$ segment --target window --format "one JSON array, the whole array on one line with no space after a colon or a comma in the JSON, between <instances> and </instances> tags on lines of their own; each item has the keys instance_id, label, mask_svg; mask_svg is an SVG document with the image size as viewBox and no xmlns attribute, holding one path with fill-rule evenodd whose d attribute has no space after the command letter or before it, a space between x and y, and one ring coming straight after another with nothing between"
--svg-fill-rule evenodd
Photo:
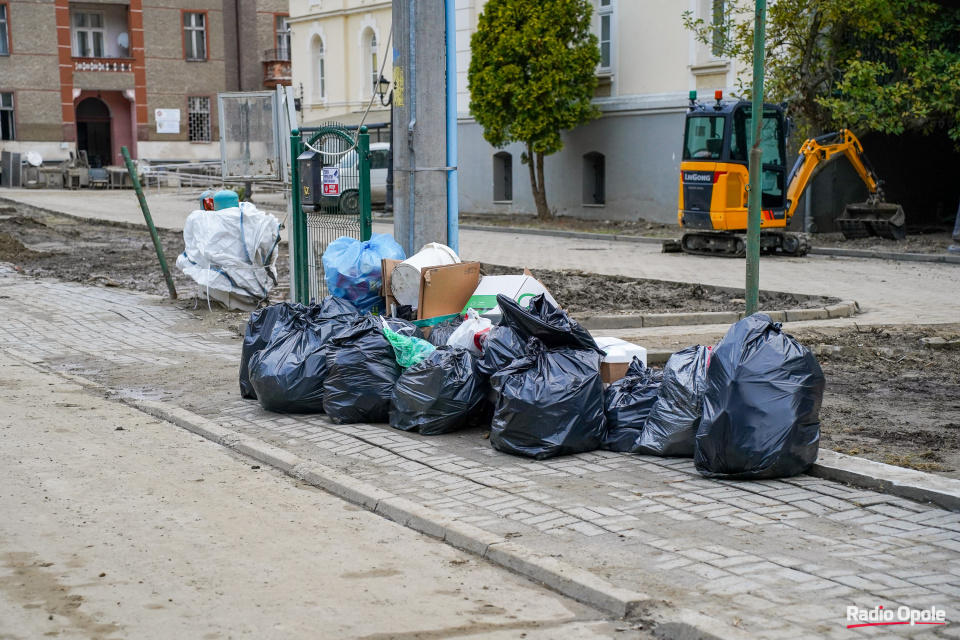
<instances>
[{"instance_id":1,"label":"window","mask_svg":"<svg viewBox=\"0 0 960 640\"><path fill-rule=\"evenodd\" d=\"M369 66L367 72L371 80L370 89L371 87L371 95L377 91L379 78L377 40L373 31L368 29L368 39L367 54L369 62Z\"/></svg>"},{"instance_id":2,"label":"window","mask_svg":"<svg viewBox=\"0 0 960 640\"><path fill-rule=\"evenodd\" d=\"M597 152L591 152L583 155L583 204L588 205L605 205L605 156Z\"/></svg>"},{"instance_id":3,"label":"window","mask_svg":"<svg viewBox=\"0 0 960 640\"><path fill-rule=\"evenodd\" d=\"M207 59L206 45L206 14L202 13L183 12L183 16L185 56L187 60L204 61Z\"/></svg>"},{"instance_id":4,"label":"window","mask_svg":"<svg viewBox=\"0 0 960 640\"><path fill-rule=\"evenodd\" d=\"M726 31L725 0L712 0L712 36L711 40L712 48L712 56L719 57L723 55L727 35Z\"/></svg>"},{"instance_id":5,"label":"window","mask_svg":"<svg viewBox=\"0 0 960 640\"><path fill-rule=\"evenodd\" d=\"M13 93L0 93L0 141L6 141L15 140L15 123L13 97Z\"/></svg>"},{"instance_id":6,"label":"window","mask_svg":"<svg viewBox=\"0 0 960 640\"><path fill-rule=\"evenodd\" d=\"M326 97L325 84L325 52L323 43L319 36L315 36L313 42L313 56L315 67L313 94L315 98L322 99Z\"/></svg>"},{"instance_id":7,"label":"window","mask_svg":"<svg viewBox=\"0 0 960 640\"><path fill-rule=\"evenodd\" d=\"M600 22L600 69L608 71L612 68L612 29L613 11L612 0L600 0L599 14Z\"/></svg>"},{"instance_id":8,"label":"window","mask_svg":"<svg viewBox=\"0 0 960 640\"><path fill-rule=\"evenodd\" d=\"M275 32L276 52L277 60L290 61L290 44L291 42L290 29L288 22L288 16L275 16Z\"/></svg>"},{"instance_id":9,"label":"window","mask_svg":"<svg viewBox=\"0 0 960 640\"><path fill-rule=\"evenodd\" d=\"M8 5L4 3L0 3L0 55L10 55L10 37L8 11Z\"/></svg>"},{"instance_id":10,"label":"window","mask_svg":"<svg viewBox=\"0 0 960 640\"><path fill-rule=\"evenodd\" d=\"M206 96L190 96L188 99L188 118L189 140L192 142L211 142L211 129L210 98Z\"/></svg>"},{"instance_id":11,"label":"window","mask_svg":"<svg viewBox=\"0 0 960 640\"><path fill-rule=\"evenodd\" d=\"M74 11L73 16L73 56L84 58L96 58L104 56L105 31L103 13L90 11Z\"/></svg>"},{"instance_id":12,"label":"window","mask_svg":"<svg viewBox=\"0 0 960 640\"><path fill-rule=\"evenodd\" d=\"M687 118L683 154L683 160L696 159L719 159L722 153L725 122L724 116L697 116Z\"/></svg>"},{"instance_id":13,"label":"window","mask_svg":"<svg viewBox=\"0 0 960 640\"><path fill-rule=\"evenodd\" d=\"M498 152L493 157L494 191L493 198L495 202L510 202L513 200L512 183L512 155L507 152Z\"/></svg>"}]
</instances>

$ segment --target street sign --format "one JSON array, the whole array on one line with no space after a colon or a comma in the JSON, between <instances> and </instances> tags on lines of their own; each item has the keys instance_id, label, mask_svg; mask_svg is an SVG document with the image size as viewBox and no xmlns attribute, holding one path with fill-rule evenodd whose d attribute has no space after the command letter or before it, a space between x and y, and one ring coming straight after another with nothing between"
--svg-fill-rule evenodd
<instances>
[{"instance_id":1,"label":"street sign","mask_svg":"<svg viewBox=\"0 0 960 640\"><path fill-rule=\"evenodd\" d=\"M336 196L340 195L340 183L339 168L335 167L322 167L322 194L325 196Z\"/></svg>"}]
</instances>

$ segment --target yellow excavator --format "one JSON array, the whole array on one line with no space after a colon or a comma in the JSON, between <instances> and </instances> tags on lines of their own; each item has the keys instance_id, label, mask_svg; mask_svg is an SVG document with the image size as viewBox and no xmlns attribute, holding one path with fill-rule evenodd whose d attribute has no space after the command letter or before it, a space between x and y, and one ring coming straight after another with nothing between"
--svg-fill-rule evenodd
<instances>
[{"instance_id":1,"label":"yellow excavator","mask_svg":"<svg viewBox=\"0 0 960 640\"><path fill-rule=\"evenodd\" d=\"M696 100L696 92L692 92L686 120L679 192L679 223L684 231L679 248L687 254L744 257L747 213L749 137L752 133L751 103L746 101L722 102L722 92L717 91L715 105L706 105ZM781 106L765 104L761 134L762 160L761 185L761 252L801 257L808 252L809 243L807 234L785 231L795 212L801 195L814 176L833 160L846 156L867 187L869 194L867 202L848 205L836 222L846 238L876 236L903 240L906 231L904 210L898 205L884 202L882 185L864 154L862 145L853 133L845 129L805 141L801 147L799 157L788 175L786 164L787 121Z\"/></svg>"}]
</instances>

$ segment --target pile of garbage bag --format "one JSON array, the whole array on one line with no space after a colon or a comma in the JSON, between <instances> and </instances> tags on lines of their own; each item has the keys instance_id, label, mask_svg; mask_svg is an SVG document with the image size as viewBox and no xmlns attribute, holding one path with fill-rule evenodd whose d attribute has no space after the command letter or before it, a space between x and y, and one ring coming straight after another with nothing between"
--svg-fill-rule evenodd
<instances>
[{"instance_id":1,"label":"pile of garbage bag","mask_svg":"<svg viewBox=\"0 0 960 640\"><path fill-rule=\"evenodd\" d=\"M423 310L405 309L405 319L377 314L384 267L404 254L390 236L377 236L365 243L341 237L323 255L326 281L335 295L311 305L280 303L252 313L241 350L240 391L244 398L256 398L266 410L291 413L325 412L334 423L387 423L394 428L432 436L472 427L488 427L491 447L505 453L539 459L600 449L642 455L692 457L699 473L712 478L754 479L792 476L806 471L817 458L825 377L815 357L764 314L755 314L734 324L716 347L694 345L671 355L662 370L647 367L645 349L606 337L599 340L611 352L605 353L596 340L545 293L479 295L474 298L490 316L468 307L458 314L447 311L421 316ZM633 361L613 349L616 342L633 347ZM464 279L470 275L470 263L461 264ZM516 300L530 299L526 308Z\"/></svg>"},{"instance_id":2,"label":"pile of garbage bag","mask_svg":"<svg viewBox=\"0 0 960 640\"><path fill-rule=\"evenodd\" d=\"M244 202L237 207L230 207L216 211L196 210L187 218L183 230L185 249L177 258L176 265L187 275L197 282L200 293L206 295L212 290L231 294L252 305L266 298L277 282L276 262L280 237L280 223L274 215L259 210L252 203Z\"/></svg>"}]
</instances>

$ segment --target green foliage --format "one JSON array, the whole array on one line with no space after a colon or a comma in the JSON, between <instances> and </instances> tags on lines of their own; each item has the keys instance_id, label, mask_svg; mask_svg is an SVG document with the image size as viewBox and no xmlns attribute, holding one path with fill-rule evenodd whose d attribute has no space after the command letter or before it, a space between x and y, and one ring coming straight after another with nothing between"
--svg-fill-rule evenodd
<instances>
[{"instance_id":1,"label":"green foliage","mask_svg":"<svg viewBox=\"0 0 960 640\"><path fill-rule=\"evenodd\" d=\"M597 83L595 72L600 59L597 37L591 31L592 4L587 0L488 0L471 41L472 55L468 78L471 97L470 111L483 128L485 140L498 149L512 142L524 142L528 148L521 160L531 168L531 183L535 193L543 193L542 174L542 157L563 150L561 131L572 129L600 115L598 109L591 103Z\"/></svg>"},{"instance_id":2,"label":"green foliage","mask_svg":"<svg viewBox=\"0 0 960 640\"><path fill-rule=\"evenodd\" d=\"M847 126L860 134L872 131L897 134L909 129L929 131L938 126L947 126L954 141L960 141L960 11L929 0L775 0L769 5L765 64L767 100L788 102L803 137ZM723 54L742 61L748 70L752 65L754 0L727 0L724 19L729 35L720 45ZM683 20L701 42L710 43L715 27L686 13ZM740 76L740 89L749 96L750 77Z\"/></svg>"}]
</instances>

